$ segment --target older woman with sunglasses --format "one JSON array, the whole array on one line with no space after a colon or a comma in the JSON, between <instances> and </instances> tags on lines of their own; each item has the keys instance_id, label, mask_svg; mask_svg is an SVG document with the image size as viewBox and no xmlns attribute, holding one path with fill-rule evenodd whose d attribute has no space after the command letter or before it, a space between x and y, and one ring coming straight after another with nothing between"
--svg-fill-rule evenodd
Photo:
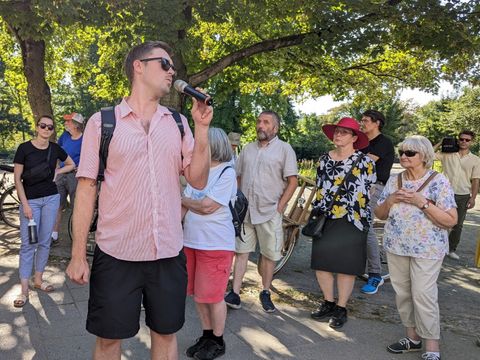
<instances>
[{"instance_id":1,"label":"older woman with sunglasses","mask_svg":"<svg viewBox=\"0 0 480 360\"><path fill-rule=\"evenodd\" d=\"M21 292L15 299L13 305L17 307L23 307L28 300L29 292L29 281L34 266L34 272L33 288L41 291L50 292L54 290L53 286L43 280L43 273L48 260L50 247L50 239L60 202L60 197L54 179L57 174L71 172L75 166L73 161L59 145L49 141L54 129L54 123L52 118L48 116L41 116L36 123L37 136L32 140L19 145L14 158L14 179L16 188L20 201L20 226L21 246L19 256L19 268L21 288ZM29 240L28 224L31 219L35 221L37 229L37 242L32 244ZM64 162L64 167L56 169L59 160Z\"/></svg>"},{"instance_id":2,"label":"older woman with sunglasses","mask_svg":"<svg viewBox=\"0 0 480 360\"><path fill-rule=\"evenodd\" d=\"M387 256L392 285L395 291L397 307L402 322L406 329L406 337L388 346L387 351L394 353L402 353L422 350L422 339L425 339L425 352L421 357L426 360L439 360L440 319L439 314L437 281L444 256L448 253L448 230L457 223L457 214L453 191L448 179L430 169L435 156L433 148L429 140L422 136L415 135L407 138L399 145L400 164L406 170L397 175L390 177L379 200L375 213L378 218L386 220L383 243Z\"/></svg>"},{"instance_id":3,"label":"older woman with sunglasses","mask_svg":"<svg viewBox=\"0 0 480 360\"><path fill-rule=\"evenodd\" d=\"M326 220L322 236L313 238L312 245L311 266L316 272L317 280L324 296L324 301L318 310L311 314L312 318L318 320L329 318L329 327L336 329L342 327L347 320L347 311L346 306L354 286L355 276L364 272L366 261L366 243L368 229L371 223L371 216L369 204L369 191L372 184L376 182L375 165L373 161L358 150L368 146L368 138L360 129L358 122L352 118L343 118L335 125L324 125L322 129L328 138L334 142L335 149L320 157L320 165L317 170L317 197L314 207L325 214ZM335 273L339 300L335 302L334 293L335 277Z\"/></svg>"}]
</instances>

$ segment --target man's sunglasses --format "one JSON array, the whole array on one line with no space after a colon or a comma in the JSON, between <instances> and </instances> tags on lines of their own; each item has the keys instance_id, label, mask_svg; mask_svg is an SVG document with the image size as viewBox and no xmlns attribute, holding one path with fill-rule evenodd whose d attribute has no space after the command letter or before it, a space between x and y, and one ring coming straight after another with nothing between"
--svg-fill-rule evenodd
<instances>
[{"instance_id":1,"label":"man's sunglasses","mask_svg":"<svg viewBox=\"0 0 480 360\"><path fill-rule=\"evenodd\" d=\"M399 153L399 157L400 157L405 154L408 157L413 157L418 153L417 151L409 150L399 150L398 153Z\"/></svg>"},{"instance_id":2,"label":"man's sunglasses","mask_svg":"<svg viewBox=\"0 0 480 360\"><path fill-rule=\"evenodd\" d=\"M468 138L464 138L460 137L459 140L460 141L467 142L469 142L473 139Z\"/></svg>"},{"instance_id":3,"label":"man's sunglasses","mask_svg":"<svg viewBox=\"0 0 480 360\"><path fill-rule=\"evenodd\" d=\"M46 129L46 127L49 131L53 131L54 130L54 126L49 124L41 123L40 122L38 126L42 129Z\"/></svg>"},{"instance_id":4,"label":"man's sunglasses","mask_svg":"<svg viewBox=\"0 0 480 360\"><path fill-rule=\"evenodd\" d=\"M169 71L167 70L171 69L175 72L176 72L176 68L175 67L168 59L161 57L153 57L155 58L150 58L140 59L141 62L158 61L160 62L161 66L164 71Z\"/></svg>"}]
</instances>

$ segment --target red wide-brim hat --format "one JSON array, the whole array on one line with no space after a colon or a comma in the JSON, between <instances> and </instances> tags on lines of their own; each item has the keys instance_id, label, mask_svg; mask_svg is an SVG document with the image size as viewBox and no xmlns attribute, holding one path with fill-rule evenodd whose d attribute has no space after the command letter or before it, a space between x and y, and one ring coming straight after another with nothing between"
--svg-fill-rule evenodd
<instances>
[{"instance_id":1,"label":"red wide-brim hat","mask_svg":"<svg viewBox=\"0 0 480 360\"><path fill-rule=\"evenodd\" d=\"M344 117L336 124L327 124L322 126L322 130L329 139L333 141L334 132L337 127L347 128L352 130L358 138L356 142L352 145L356 149L362 149L368 146L369 142L368 138L365 133L360 130L360 125L355 118Z\"/></svg>"}]
</instances>

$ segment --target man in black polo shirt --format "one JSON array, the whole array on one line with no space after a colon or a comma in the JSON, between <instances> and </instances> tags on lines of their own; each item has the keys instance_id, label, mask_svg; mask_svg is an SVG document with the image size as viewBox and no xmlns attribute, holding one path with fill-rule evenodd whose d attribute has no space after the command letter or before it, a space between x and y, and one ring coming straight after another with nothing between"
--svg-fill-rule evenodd
<instances>
[{"instance_id":1,"label":"man in black polo shirt","mask_svg":"<svg viewBox=\"0 0 480 360\"><path fill-rule=\"evenodd\" d=\"M367 110L362 115L361 121L363 130L369 140L369 146L361 150L376 162L377 181L372 187L370 191L370 200L372 215L377 203L378 199L389 177L394 160L394 148L390 139L380 132L385 125L385 117L381 112L374 110ZM378 243L375 233L371 226L368 234L367 243L368 282L362 287L361 291L366 294L375 294L384 281L381 275L381 266Z\"/></svg>"}]
</instances>

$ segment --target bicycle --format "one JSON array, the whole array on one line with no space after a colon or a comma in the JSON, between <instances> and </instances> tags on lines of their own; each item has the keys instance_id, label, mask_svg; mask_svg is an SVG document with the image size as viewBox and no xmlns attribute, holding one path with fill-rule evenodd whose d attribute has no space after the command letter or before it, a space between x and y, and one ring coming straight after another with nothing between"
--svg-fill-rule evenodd
<instances>
[{"instance_id":1,"label":"bicycle","mask_svg":"<svg viewBox=\"0 0 480 360\"><path fill-rule=\"evenodd\" d=\"M0 170L4 171L0 181L0 219L8 225L14 228L19 229L20 225L19 213L20 201L16 191L15 185L11 185L7 175L13 173L14 168L12 166L4 164L0 164Z\"/></svg>"},{"instance_id":2,"label":"bicycle","mask_svg":"<svg viewBox=\"0 0 480 360\"><path fill-rule=\"evenodd\" d=\"M315 181L306 177L298 175L298 180L301 185L297 191L296 195L291 207L286 209L285 213L283 215L283 221L282 225L284 234L284 243L281 252L281 259L276 262L274 270L274 274L276 274L286 265L292 254L298 241L300 234L300 227L305 224L309 216L311 210L310 207L315 195ZM260 271L261 256L259 253L257 260L257 269Z\"/></svg>"}]
</instances>

